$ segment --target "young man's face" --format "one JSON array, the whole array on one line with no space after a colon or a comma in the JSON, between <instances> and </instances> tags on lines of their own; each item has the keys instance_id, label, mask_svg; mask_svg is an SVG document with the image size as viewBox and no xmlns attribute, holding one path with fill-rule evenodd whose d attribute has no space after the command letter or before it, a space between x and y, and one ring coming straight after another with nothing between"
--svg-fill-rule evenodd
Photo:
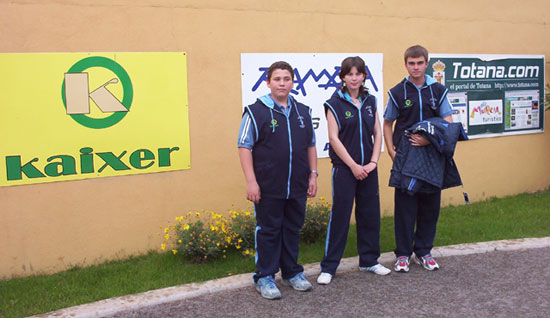
<instances>
[{"instance_id":1,"label":"young man's face","mask_svg":"<svg viewBox=\"0 0 550 318\"><path fill-rule=\"evenodd\" d=\"M285 100L288 96L293 86L293 80L291 74L288 70L279 69L275 69L271 75L271 79L267 80L267 85L271 90L272 97L277 100L281 101Z\"/></svg>"},{"instance_id":2,"label":"young man's face","mask_svg":"<svg viewBox=\"0 0 550 318\"><path fill-rule=\"evenodd\" d=\"M428 63L423 56L419 57L408 57L405 65L409 74L411 79L414 80L419 80L423 81L424 79L425 72L428 66Z\"/></svg>"}]
</instances>

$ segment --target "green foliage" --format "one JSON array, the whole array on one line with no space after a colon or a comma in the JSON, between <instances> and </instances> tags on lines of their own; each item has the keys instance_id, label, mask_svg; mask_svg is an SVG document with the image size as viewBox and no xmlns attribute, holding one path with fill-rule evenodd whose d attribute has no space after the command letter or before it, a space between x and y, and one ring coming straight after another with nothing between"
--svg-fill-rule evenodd
<instances>
[{"instance_id":1,"label":"green foliage","mask_svg":"<svg viewBox=\"0 0 550 318\"><path fill-rule=\"evenodd\" d=\"M304 224L300 232L300 237L301 241L307 244L311 244L324 239L327 229L329 219L330 215L330 205L323 196L320 202L309 203L307 206Z\"/></svg>"},{"instance_id":2,"label":"green foliage","mask_svg":"<svg viewBox=\"0 0 550 318\"><path fill-rule=\"evenodd\" d=\"M173 254L180 254L193 263L200 263L212 259L225 258L225 254L235 237L230 231L228 227L226 218L221 215L214 212L210 212L211 218L208 223L204 222L201 218L201 212L189 213L185 216L176 217L176 224L168 227L164 229L165 234L164 236L165 242L161 245L161 249L166 249L167 243L176 246L172 251ZM195 220L191 220L194 216Z\"/></svg>"},{"instance_id":3,"label":"green foliage","mask_svg":"<svg viewBox=\"0 0 550 318\"><path fill-rule=\"evenodd\" d=\"M242 249L242 254L250 256L255 256L255 249L254 251L255 244L255 233L256 221L254 215L249 211L240 210L242 211L230 211L231 221L230 227L231 231L234 236L235 248Z\"/></svg>"}]
</instances>

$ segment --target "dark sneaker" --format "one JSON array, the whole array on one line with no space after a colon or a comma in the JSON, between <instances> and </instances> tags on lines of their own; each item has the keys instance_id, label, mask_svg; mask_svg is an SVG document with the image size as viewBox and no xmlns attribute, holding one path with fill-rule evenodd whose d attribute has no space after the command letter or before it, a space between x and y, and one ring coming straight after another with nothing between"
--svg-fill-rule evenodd
<instances>
[{"instance_id":1,"label":"dark sneaker","mask_svg":"<svg viewBox=\"0 0 550 318\"><path fill-rule=\"evenodd\" d=\"M416 263L422 265L425 269L430 271L437 270L441 267L438 264L431 255L432 254L426 254L428 255L423 256L419 258L419 257L415 255L414 260Z\"/></svg>"},{"instance_id":2,"label":"dark sneaker","mask_svg":"<svg viewBox=\"0 0 550 318\"><path fill-rule=\"evenodd\" d=\"M405 256L402 256L398 257L396 262L394 266L394 271L399 272L408 272L409 270L409 263L410 265L409 257Z\"/></svg>"},{"instance_id":3,"label":"dark sneaker","mask_svg":"<svg viewBox=\"0 0 550 318\"><path fill-rule=\"evenodd\" d=\"M276 285L274 278L270 276L266 276L261 278L255 283L257 291L261 294L262 297L269 299L279 299L281 298L281 294L279 290Z\"/></svg>"}]
</instances>

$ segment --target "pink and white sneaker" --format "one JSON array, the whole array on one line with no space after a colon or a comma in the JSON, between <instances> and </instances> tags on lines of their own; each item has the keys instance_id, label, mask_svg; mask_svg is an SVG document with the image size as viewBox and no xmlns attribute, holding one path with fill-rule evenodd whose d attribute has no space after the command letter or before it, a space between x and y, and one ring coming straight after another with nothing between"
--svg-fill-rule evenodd
<instances>
[{"instance_id":1,"label":"pink and white sneaker","mask_svg":"<svg viewBox=\"0 0 550 318\"><path fill-rule=\"evenodd\" d=\"M399 272L409 272L409 263L410 265L409 257L405 256L401 256L399 257L398 257L396 262L394 266L394 271Z\"/></svg>"}]
</instances>

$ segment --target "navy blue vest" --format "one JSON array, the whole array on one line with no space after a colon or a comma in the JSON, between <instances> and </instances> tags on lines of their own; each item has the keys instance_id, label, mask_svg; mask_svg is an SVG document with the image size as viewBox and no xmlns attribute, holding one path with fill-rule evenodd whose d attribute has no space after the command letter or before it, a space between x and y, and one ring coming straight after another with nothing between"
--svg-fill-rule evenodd
<instances>
[{"instance_id":1,"label":"navy blue vest","mask_svg":"<svg viewBox=\"0 0 550 318\"><path fill-rule=\"evenodd\" d=\"M440 117L439 109L447 94L447 89L442 85L436 82L428 84L425 83L420 90L420 94L414 84L405 78L404 80L389 90L389 96L399 112L394 129L393 138L393 143L396 148L405 130L420 121L435 117Z\"/></svg>"},{"instance_id":2,"label":"navy blue vest","mask_svg":"<svg viewBox=\"0 0 550 318\"><path fill-rule=\"evenodd\" d=\"M254 134L255 142L252 152L253 156L253 165L256 178L259 185L262 197L267 197L283 199L302 197L306 196L309 183L310 168L308 158L308 149L311 145L313 134L312 120L310 114L310 108L300 103L294 102L288 117L275 107L271 109L259 100L244 109L252 118L255 128Z\"/></svg>"},{"instance_id":3,"label":"navy blue vest","mask_svg":"<svg viewBox=\"0 0 550 318\"><path fill-rule=\"evenodd\" d=\"M372 95L367 94L363 99L360 110L353 104L344 98L339 91L336 91L329 100L325 101L325 114L330 108L336 119L339 131L338 137L346 149L349 154L357 164L365 165L370 161L373 150L373 143L372 138L376 116L376 98ZM346 167L346 165L338 156L334 150L330 146L329 153L333 166Z\"/></svg>"}]
</instances>

